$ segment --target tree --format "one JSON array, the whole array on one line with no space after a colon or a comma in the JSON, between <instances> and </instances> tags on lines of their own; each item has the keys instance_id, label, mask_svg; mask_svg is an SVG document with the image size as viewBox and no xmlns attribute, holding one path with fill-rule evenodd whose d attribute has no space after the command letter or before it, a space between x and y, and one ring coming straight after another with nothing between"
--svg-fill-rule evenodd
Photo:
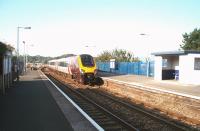
<instances>
[{"instance_id":1,"label":"tree","mask_svg":"<svg viewBox=\"0 0 200 131\"><path fill-rule=\"evenodd\" d=\"M3 54L7 51L13 51L14 49L11 45L4 43L0 41L0 54Z\"/></svg>"},{"instance_id":2,"label":"tree","mask_svg":"<svg viewBox=\"0 0 200 131\"><path fill-rule=\"evenodd\" d=\"M129 62L134 60L133 56L134 55L129 52L125 50L121 49L114 49L112 52L112 59L113 57L116 61L121 62Z\"/></svg>"},{"instance_id":3,"label":"tree","mask_svg":"<svg viewBox=\"0 0 200 131\"><path fill-rule=\"evenodd\" d=\"M106 61L110 61L110 59L114 59L119 62L128 62L139 61L139 60L138 58L134 58L134 57L133 53L127 51L122 49L115 49L111 51L105 51L99 55L96 59L98 61L102 61L102 62Z\"/></svg>"},{"instance_id":4,"label":"tree","mask_svg":"<svg viewBox=\"0 0 200 131\"><path fill-rule=\"evenodd\" d=\"M103 61L101 62L110 61L108 60L112 59L112 55L111 52L107 51L103 51L99 56L98 55L96 59L95 57L96 61Z\"/></svg>"},{"instance_id":5,"label":"tree","mask_svg":"<svg viewBox=\"0 0 200 131\"><path fill-rule=\"evenodd\" d=\"M192 32L188 34L188 33L183 34L183 39L184 37L183 43L185 43L179 46L184 50L193 50L200 51L200 29L195 28Z\"/></svg>"}]
</instances>

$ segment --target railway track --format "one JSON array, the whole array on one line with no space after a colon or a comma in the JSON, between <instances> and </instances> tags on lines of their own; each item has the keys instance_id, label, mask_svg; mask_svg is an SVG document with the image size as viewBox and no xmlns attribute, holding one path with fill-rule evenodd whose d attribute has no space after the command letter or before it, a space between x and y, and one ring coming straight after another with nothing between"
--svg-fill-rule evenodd
<instances>
[{"instance_id":1,"label":"railway track","mask_svg":"<svg viewBox=\"0 0 200 131\"><path fill-rule=\"evenodd\" d=\"M157 114L145 110L135 105L130 104L127 102L123 101L118 98L111 96L105 92L100 91L102 90L90 89L89 88L81 92L90 97L90 99L97 99L97 103L101 104L102 105L109 110L111 110L114 112L123 119L126 119L128 123L129 123L137 127L138 129L143 130L153 130L151 131L157 130L172 131L176 131L195 130L190 127L177 122L172 121L169 119L165 119ZM109 103L110 104L105 104L105 103Z\"/></svg>"},{"instance_id":2,"label":"railway track","mask_svg":"<svg viewBox=\"0 0 200 131\"><path fill-rule=\"evenodd\" d=\"M76 90L70 87L65 85L51 76L49 75L46 76L51 80L65 93L78 105L92 118L100 125L103 129L111 131L118 131L116 130L123 131L127 131L131 130L134 131L138 131L140 130L131 125L119 117L115 115L111 112L99 105L82 94Z\"/></svg>"},{"instance_id":3,"label":"railway track","mask_svg":"<svg viewBox=\"0 0 200 131\"><path fill-rule=\"evenodd\" d=\"M157 130L168 131L178 131L191 130L191 128L185 127L174 123L157 116L143 110L139 108L122 101L121 101L103 93L97 90L86 88L88 89L75 89L70 86L67 86L62 83L51 76L49 74L48 76L55 84L59 86L61 90L62 90L82 108L88 115L92 118L102 127L106 130L144 130L153 131Z\"/></svg>"}]
</instances>

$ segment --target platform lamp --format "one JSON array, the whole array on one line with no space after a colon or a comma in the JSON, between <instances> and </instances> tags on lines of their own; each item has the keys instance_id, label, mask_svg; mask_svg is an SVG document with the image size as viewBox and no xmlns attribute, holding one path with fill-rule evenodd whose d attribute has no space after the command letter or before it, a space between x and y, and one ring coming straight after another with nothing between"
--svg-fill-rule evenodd
<instances>
[{"instance_id":1,"label":"platform lamp","mask_svg":"<svg viewBox=\"0 0 200 131\"><path fill-rule=\"evenodd\" d=\"M24 55L23 59L24 63L24 74L26 71L26 45L25 41L23 41L24 47Z\"/></svg>"},{"instance_id":2,"label":"platform lamp","mask_svg":"<svg viewBox=\"0 0 200 131\"><path fill-rule=\"evenodd\" d=\"M19 30L22 29L31 29L31 27L17 27L17 81L19 81Z\"/></svg>"},{"instance_id":3,"label":"platform lamp","mask_svg":"<svg viewBox=\"0 0 200 131\"><path fill-rule=\"evenodd\" d=\"M149 77L150 69L150 60L149 56L146 60L147 64L146 69L146 76ZM138 34L141 36L149 36L149 34L143 33Z\"/></svg>"}]
</instances>

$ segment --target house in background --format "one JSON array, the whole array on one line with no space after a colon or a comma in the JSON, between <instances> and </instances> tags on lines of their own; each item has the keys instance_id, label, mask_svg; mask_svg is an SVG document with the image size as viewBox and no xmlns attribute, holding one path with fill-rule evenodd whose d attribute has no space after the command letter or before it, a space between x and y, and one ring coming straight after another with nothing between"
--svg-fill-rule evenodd
<instances>
[{"instance_id":1,"label":"house in background","mask_svg":"<svg viewBox=\"0 0 200 131\"><path fill-rule=\"evenodd\" d=\"M151 54L155 56L154 77L154 79L157 80L166 80L173 79L179 81L180 83L187 84L200 84L200 51L170 51L168 52L159 52L153 53Z\"/></svg>"},{"instance_id":2,"label":"house in background","mask_svg":"<svg viewBox=\"0 0 200 131\"><path fill-rule=\"evenodd\" d=\"M10 46L5 44L5 43L0 42L0 92L1 94L5 94L5 89L9 87L10 87L10 86L12 82L12 60L11 62L12 56L12 51L14 48Z\"/></svg>"}]
</instances>

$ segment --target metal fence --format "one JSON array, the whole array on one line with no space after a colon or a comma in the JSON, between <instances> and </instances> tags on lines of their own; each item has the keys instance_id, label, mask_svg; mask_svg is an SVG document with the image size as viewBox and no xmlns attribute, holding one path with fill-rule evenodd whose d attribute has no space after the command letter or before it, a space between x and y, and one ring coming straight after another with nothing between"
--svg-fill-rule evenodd
<instances>
[{"instance_id":1,"label":"metal fence","mask_svg":"<svg viewBox=\"0 0 200 131\"><path fill-rule=\"evenodd\" d=\"M118 74L128 74L141 75L150 76L154 76L154 61L150 61L152 62L115 62L115 68L113 69L110 68L110 62L97 62L97 66L98 70L102 71L115 73Z\"/></svg>"}]
</instances>

